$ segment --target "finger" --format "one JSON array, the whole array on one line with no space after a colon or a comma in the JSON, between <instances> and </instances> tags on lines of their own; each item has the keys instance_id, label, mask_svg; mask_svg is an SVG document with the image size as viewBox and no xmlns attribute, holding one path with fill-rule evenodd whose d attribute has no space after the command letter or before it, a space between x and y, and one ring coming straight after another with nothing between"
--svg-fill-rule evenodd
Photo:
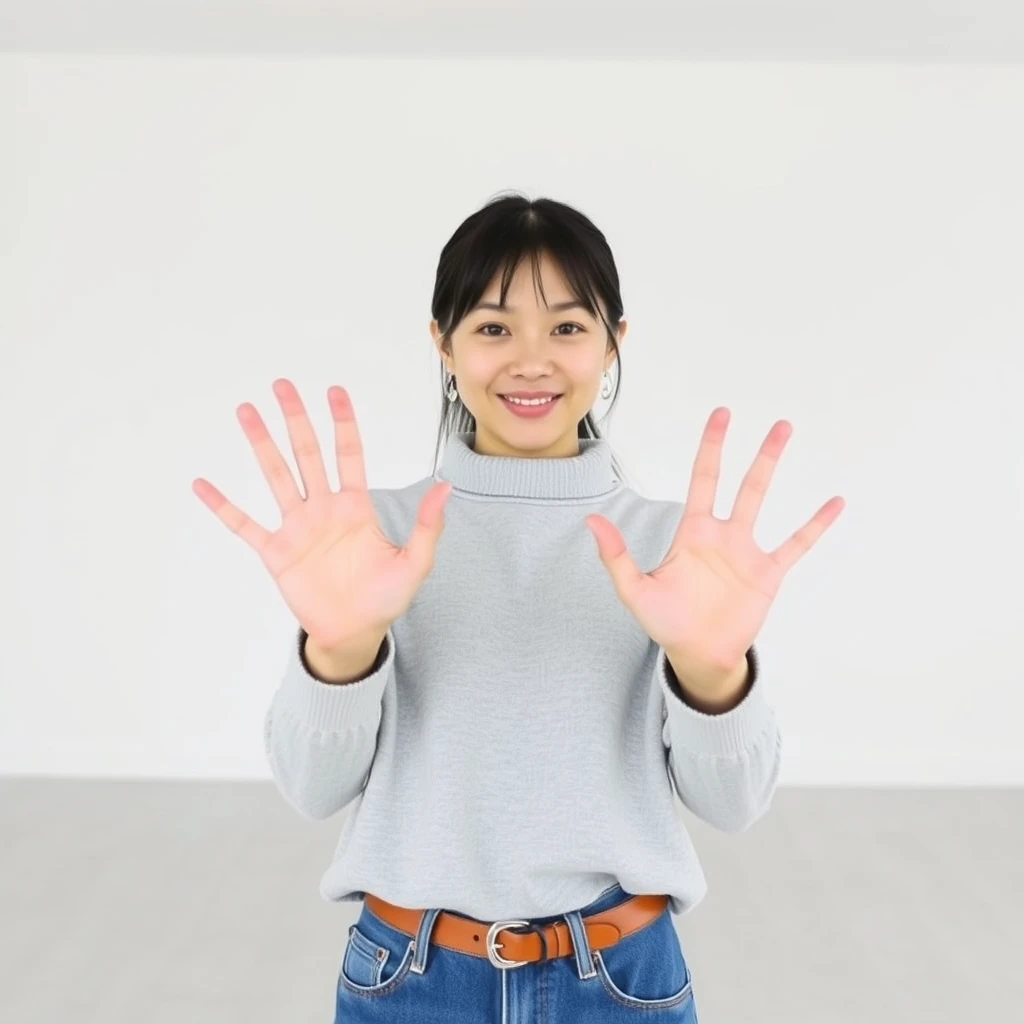
<instances>
[{"instance_id":1,"label":"finger","mask_svg":"<svg viewBox=\"0 0 1024 1024\"><path fill-rule=\"evenodd\" d=\"M244 403L236 409L236 414L253 449L261 468L281 511L285 513L303 501L303 497L297 486L291 470L271 436L259 413L251 403Z\"/></svg>"},{"instance_id":2,"label":"finger","mask_svg":"<svg viewBox=\"0 0 1024 1024\"><path fill-rule=\"evenodd\" d=\"M734 506L731 518L743 524L752 526L763 504L764 498L778 463L779 456L792 433L792 425L787 421L783 420L776 423L769 432L750 468L744 477Z\"/></svg>"},{"instance_id":3,"label":"finger","mask_svg":"<svg viewBox=\"0 0 1024 1024\"><path fill-rule=\"evenodd\" d=\"M599 515L591 515L584 519L596 538L599 557L606 568L620 597L628 601L635 592L646 574L641 572L629 554L625 541L617 527L604 517Z\"/></svg>"},{"instance_id":4,"label":"finger","mask_svg":"<svg viewBox=\"0 0 1024 1024\"><path fill-rule=\"evenodd\" d=\"M270 538L271 534L234 505L215 487L203 478L195 478L192 485L193 491L233 533L237 535L258 553L262 552Z\"/></svg>"},{"instance_id":5,"label":"finger","mask_svg":"<svg viewBox=\"0 0 1024 1024\"><path fill-rule=\"evenodd\" d=\"M833 523L845 506L843 497L837 496L826 502L813 518L770 554L785 573L809 551L829 526Z\"/></svg>"},{"instance_id":6,"label":"finger","mask_svg":"<svg viewBox=\"0 0 1024 1024\"><path fill-rule=\"evenodd\" d=\"M428 572L434 561L437 543L444 526L443 511L453 485L444 480L431 486L420 501L415 522L403 552L421 575Z\"/></svg>"},{"instance_id":7,"label":"finger","mask_svg":"<svg viewBox=\"0 0 1024 1024\"><path fill-rule=\"evenodd\" d=\"M303 402L294 385L286 379L281 378L274 382L273 388L285 417L286 425L301 478L304 485L306 497L320 496L330 493L331 489L328 481L320 447Z\"/></svg>"},{"instance_id":8,"label":"finger","mask_svg":"<svg viewBox=\"0 0 1024 1024\"><path fill-rule=\"evenodd\" d=\"M328 398L334 424L336 462L341 490L367 490L367 483L362 443L350 397L346 389L333 385L328 391Z\"/></svg>"},{"instance_id":9,"label":"finger","mask_svg":"<svg viewBox=\"0 0 1024 1024\"><path fill-rule=\"evenodd\" d=\"M695 462L683 514L712 515L719 476L723 442L730 415L728 408L719 407L712 412L704 429Z\"/></svg>"}]
</instances>

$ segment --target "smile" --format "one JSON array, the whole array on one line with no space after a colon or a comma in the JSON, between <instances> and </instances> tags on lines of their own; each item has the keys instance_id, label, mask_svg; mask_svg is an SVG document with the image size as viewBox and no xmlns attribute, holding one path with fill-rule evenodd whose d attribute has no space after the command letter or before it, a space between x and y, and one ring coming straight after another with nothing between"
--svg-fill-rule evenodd
<instances>
[{"instance_id":1,"label":"smile","mask_svg":"<svg viewBox=\"0 0 1024 1024\"><path fill-rule=\"evenodd\" d=\"M520 417L531 418L541 417L547 414L563 396L559 395L543 401L536 400L515 402L504 396L500 396L503 403L510 412Z\"/></svg>"}]
</instances>

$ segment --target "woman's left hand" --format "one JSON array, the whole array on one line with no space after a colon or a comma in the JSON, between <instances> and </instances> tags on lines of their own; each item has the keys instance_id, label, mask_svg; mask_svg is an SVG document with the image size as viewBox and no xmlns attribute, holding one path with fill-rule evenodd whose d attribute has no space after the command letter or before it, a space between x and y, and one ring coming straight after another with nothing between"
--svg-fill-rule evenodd
<instances>
[{"instance_id":1,"label":"woman's left hand","mask_svg":"<svg viewBox=\"0 0 1024 1024\"><path fill-rule=\"evenodd\" d=\"M845 507L845 501L837 495L824 504L814 517L771 553L758 549L752 530L780 455L793 430L788 421L779 420L769 432L741 486L731 517L723 521L713 516L723 442L730 416L729 408L719 407L710 415L700 443L684 509L670 548L660 566L644 574L631 559L618 527L597 513L585 518L618 595L650 637L665 649L678 676L710 700L735 674L759 632L786 573L812 547Z\"/></svg>"}]
</instances>

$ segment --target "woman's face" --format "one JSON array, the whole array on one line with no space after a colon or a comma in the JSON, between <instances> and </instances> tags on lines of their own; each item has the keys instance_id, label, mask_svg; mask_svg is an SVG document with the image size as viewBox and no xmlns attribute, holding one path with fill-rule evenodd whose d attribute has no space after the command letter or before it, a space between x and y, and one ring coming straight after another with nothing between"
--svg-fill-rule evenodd
<instances>
[{"instance_id":1,"label":"woman's face","mask_svg":"<svg viewBox=\"0 0 1024 1024\"><path fill-rule=\"evenodd\" d=\"M579 454L578 423L595 405L604 372L616 358L603 323L580 306L559 309L558 305L575 301L557 263L545 252L541 257L539 270L548 307L535 286L530 259L522 260L506 294L506 310L474 308L454 330L451 340L451 356L441 350L437 321L431 321L430 330L447 371L455 375L460 398L476 420L475 452L483 454L523 457L566 457ZM541 417L523 417L513 411L501 396L516 391L550 391L560 396ZM500 288L500 274L496 274L479 301L497 305ZM626 321L619 321L618 344L626 333Z\"/></svg>"}]
</instances>

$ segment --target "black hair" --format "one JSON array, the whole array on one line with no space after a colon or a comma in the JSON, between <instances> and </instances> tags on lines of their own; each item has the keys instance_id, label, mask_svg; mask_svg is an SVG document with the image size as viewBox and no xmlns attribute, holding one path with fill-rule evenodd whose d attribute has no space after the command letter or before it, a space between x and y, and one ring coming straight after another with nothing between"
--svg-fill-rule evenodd
<instances>
[{"instance_id":1,"label":"black hair","mask_svg":"<svg viewBox=\"0 0 1024 1024\"><path fill-rule=\"evenodd\" d=\"M512 279L521 261L529 254L537 286L544 297L539 272L541 253L546 251L560 267L575 298L606 325L609 341L616 353L617 377L609 414L617 401L621 367L616 332L623 315L618 275L614 259L604 235L585 215L569 206L549 198L530 199L520 193L500 194L460 224L441 251L431 305L432 317L437 321L443 351L451 353L451 333L478 301L494 275L503 269L499 302L503 304ZM434 470L436 475L442 442L457 432L475 432L477 421L458 396L453 403L446 394L446 367L441 362L442 412L437 439ZM603 438L590 411L578 424L578 438ZM612 466L620 481L627 479L613 452ZM597 297L602 301L608 317L598 306Z\"/></svg>"}]
</instances>

